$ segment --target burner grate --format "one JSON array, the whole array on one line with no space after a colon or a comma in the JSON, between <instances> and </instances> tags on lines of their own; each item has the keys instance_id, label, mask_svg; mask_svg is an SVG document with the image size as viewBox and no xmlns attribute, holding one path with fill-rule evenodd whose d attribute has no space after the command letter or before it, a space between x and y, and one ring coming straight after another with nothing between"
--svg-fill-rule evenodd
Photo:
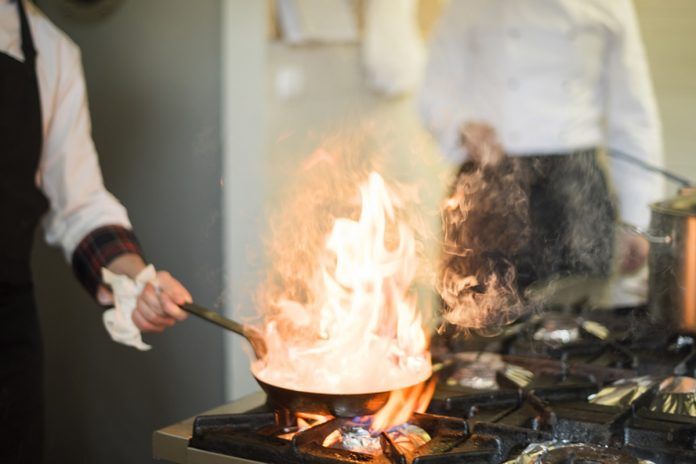
<instances>
[{"instance_id":1,"label":"burner grate","mask_svg":"<svg viewBox=\"0 0 696 464\"><path fill-rule=\"evenodd\" d=\"M457 462L489 464L518 463L518 458L530 445L566 442L577 445L563 451L561 446L549 448L543 464L600 462L631 464L647 462L677 464L696 463L696 417L656 410L660 394L657 383L637 391L624 402L610 403L611 396L601 396L606 403L592 402L587 399L612 382L648 374L659 380L672 375L693 377L696 373L696 353L694 339L676 334L661 339L654 334L667 332L636 322L629 311L623 309L615 312L574 314L580 328L569 337L553 333L560 325L545 324L546 332L539 332L543 321L533 318L516 325L494 339L471 338L467 341L445 342L457 352L470 351L465 357L440 352L444 367L440 372L441 380L427 414L415 414L409 422L425 430L432 439L411 451L400 449L386 433L378 437L381 453L376 455L323 446L330 433L353 422L339 417L299 432L287 412L272 412L266 409L243 414L199 417L195 420L191 447L259 462L296 464L372 463L379 464L431 464ZM496 372L485 377L496 382L465 383L451 382L464 359L475 362L478 370L486 361L471 351L495 350ZM476 385L496 385L490 389L474 389Z\"/></svg>"}]
</instances>

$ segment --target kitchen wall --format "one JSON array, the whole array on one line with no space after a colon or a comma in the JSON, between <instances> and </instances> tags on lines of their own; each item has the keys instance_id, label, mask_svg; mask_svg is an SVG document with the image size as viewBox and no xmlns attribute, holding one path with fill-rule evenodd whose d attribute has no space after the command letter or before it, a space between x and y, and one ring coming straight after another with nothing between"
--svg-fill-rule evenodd
<instances>
[{"instance_id":1,"label":"kitchen wall","mask_svg":"<svg viewBox=\"0 0 696 464\"><path fill-rule=\"evenodd\" d=\"M256 0L237 0L223 2L222 19L222 61L223 71L222 116L224 148L223 155L223 186L225 279L225 314L239 321L245 321L255 316L254 296L257 285L262 276L264 264L262 243L265 229L264 199L268 182L265 170L268 141L267 130L268 109L266 92L267 54L266 26L268 3ZM226 399L233 399L258 389L250 374L246 340L229 333L225 338Z\"/></svg>"},{"instance_id":2,"label":"kitchen wall","mask_svg":"<svg viewBox=\"0 0 696 464\"><path fill-rule=\"evenodd\" d=\"M201 304L214 306L222 301L222 253L220 113L221 97L221 0L166 0L126 1L112 15L89 23L66 17L56 0L38 0L38 5L81 46L94 125L94 136L108 188L128 207L133 224L151 262L177 276ZM150 441L153 430L223 403L223 340L221 330L192 318L163 334L145 337L154 349L144 353L112 343L102 326L101 311L76 283L60 252L39 245L34 260L39 305L45 337L48 413L48 463L133 464L152 462Z\"/></svg>"},{"instance_id":3,"label":"kitchen wall","mask_svg":"<svg viewBox=\"0 0 696 464\"><path fill-rule=\"evenodd\" d=\"M639 16L643 35L649 58L664 130L667 166L683 175L696 180L696 91L696 49L693 45L696 41L696 3L692 0L634 0Z\"/></svg>"}]
</instances>

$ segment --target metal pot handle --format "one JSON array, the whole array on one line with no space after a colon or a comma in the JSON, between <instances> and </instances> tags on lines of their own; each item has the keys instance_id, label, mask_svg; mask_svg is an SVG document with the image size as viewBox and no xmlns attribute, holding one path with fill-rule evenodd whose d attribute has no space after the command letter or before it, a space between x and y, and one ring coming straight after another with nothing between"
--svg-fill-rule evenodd
<instances>
[{"instance_id":1,"label":"metal pot handle","mask_svg":"<svg viewBox=\"0 0 696 464\"><path fill-rule=\"evenodd\" d=\"M654 235L643 229L632 224L624 222L620 222L621 227L635 234L643 237L651 243L658 244L668 244L672 243L672 238L670 235L662 236L658 236Z\"/></svg>"}]
</instances>

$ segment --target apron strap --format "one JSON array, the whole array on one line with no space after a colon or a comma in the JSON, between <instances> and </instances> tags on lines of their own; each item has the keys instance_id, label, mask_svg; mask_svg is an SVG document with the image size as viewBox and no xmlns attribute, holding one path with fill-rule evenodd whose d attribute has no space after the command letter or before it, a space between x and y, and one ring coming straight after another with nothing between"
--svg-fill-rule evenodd
<instances>
[{"instance_id":1,"label":"apron strap","mask_svg":"<svg viewBox=\"0 0 696 464\"><path fill-rule=\"evenodd\" d=\"M34 44L25 9L23 4L25 0L15 0L17 4L19 13L21 29L22 49L24 55L25 63L33 68L35 64L36 50Z\"/></svg>"}]
</instances>

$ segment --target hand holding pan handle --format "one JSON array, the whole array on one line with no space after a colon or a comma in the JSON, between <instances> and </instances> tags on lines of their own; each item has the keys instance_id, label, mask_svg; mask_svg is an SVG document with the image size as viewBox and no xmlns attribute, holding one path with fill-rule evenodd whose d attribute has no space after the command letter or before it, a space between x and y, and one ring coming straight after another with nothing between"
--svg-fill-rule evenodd
<instances>
[{"instance_id":1,"label":"hand holding pan handle","mask_svg":"<svg viewBox=\"0 0 696 464\"><path fill-rule=\"evenodd\" d=\"M258 329L226 318L218 313L193 303L184 303L179 306L185 311L209 322L236 333L246 338L249 342L257 359L261 359L265 357L267 350L265 342L262 335Z\"/></svg>"}]
</instances>

